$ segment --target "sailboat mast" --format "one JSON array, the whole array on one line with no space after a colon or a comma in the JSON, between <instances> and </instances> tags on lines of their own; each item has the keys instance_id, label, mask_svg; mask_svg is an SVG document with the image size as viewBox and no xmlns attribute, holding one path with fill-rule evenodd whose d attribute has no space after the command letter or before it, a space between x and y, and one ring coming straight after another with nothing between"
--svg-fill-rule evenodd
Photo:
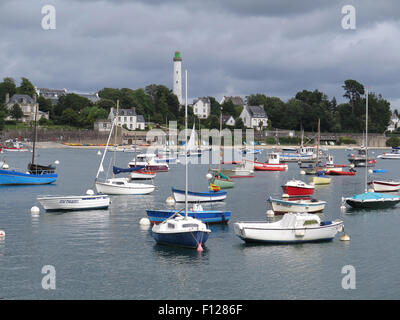
<instances>
[{"instance_id":1,"label":"sailboat mast","mask_svg":"<svg viewBox=\"0 0 400 320\"><path fill-rule=\"evenodd\" d=\"M219 159L218 172L221 172L222 155L222 133L221 135L222 131L222 108L221 106L220 119L220 130L219 134L220 138L220 142Z\"/></svg>"},{"instance_id":2,"label":"sailboat mast","mask_svg":"<svg viewBox=\"0 0 400 320\"><path fill-rule=\"evenodd\" d=\"M101 172L103 171L103 163L105 158L112 134L115 126L116 120L116 118L114 118L112 124L110 131L110 133L108 137L104 152L100 164L98 171L96 175L96 180L97 180L100 173Z\"/></svg>"},{"instance_id":3,"label":"sailboat mast","mask_svg":"<svg viewBox=\"0 0 400 320\"><path fill-rule=\"evenodd\" d=\"M316 169L318 166L319 157L319 153L320 137L320 117L318 120L318 130L317 145L317 149L316 164Z\"/></svg>"},{"instance_id":4,"label":"sailboat mast","mask_svg":"<svg viewBox=\"0 0 400 320\"><path fill-rule=\"evenodd\" d=\"M33 146L32 155L32 159L31 163L34 164L35 162L35 151L37 136L37 121L38 105L37 105L35 109L34 127L34 135Z\"/></svg>"},{"instance_id":5,"label":"sailboat mast","mask_svg":"<svg viewBox=\"0 0 400 320\"><path fill-rule=\"evenodd\" d=\"M365 167L365 192L369 191L368 190L368 90L366 90L366 123L365 142L366 152Z\"/></svg>"},{"instance_id":6,"label":"sailboat mast","mask_svg":"<svg viewBox=\"0 0 400 320\"><path fill-rule=\"evenodd\" d=\"M117 135L118 125L115 129L114 138L114 159L113 164L115 168L116 165L116 151L117 145L116 143L117 139ZM117 107L115 119L118 119L119 109L119 100L117 100ZM113 179L115 177L114 173L114 169L113 172L113 176L112 174Z\"/></svg>"},{"instance_id":7,"label":"sailboat mast","mask_svg":"<svg viewBox=\"0 0 400 320\"><path fill-rule=\"evenodd\" d=\"M188 107L187 92L187 70L185 70L185 153L186 157L185 166L185 218L187 218L188 212L188 161L189 161L187 153L188 151L187 145L188 143L187 138L188 114L187 105Z\"/></svg>"}]
</instances>

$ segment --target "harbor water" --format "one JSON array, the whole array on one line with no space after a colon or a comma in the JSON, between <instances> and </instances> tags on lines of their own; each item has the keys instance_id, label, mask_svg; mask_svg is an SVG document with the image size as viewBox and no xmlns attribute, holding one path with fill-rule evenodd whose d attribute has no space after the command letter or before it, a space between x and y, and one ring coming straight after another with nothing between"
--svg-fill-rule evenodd
<instances>
[{"instance_id":1,"label":"harbor water","mask_svg":"<svg viewBox=\"0 0 400 320\"><path fill-rule=\"evenodd\" d=\"M308 182L309 176L301 175L297 163L291 163L287 172L255 172L255 178L235 179L235 188L229 189L226 201L211 206L232 211L231 221L226 225L210 225L212 231L203 252L156 245L150 230L139 225L139 220L146 216L146 208L161 209L166 207L165 201L171 194L171 187L185 188L185 167L181 164L170 165L170 172L158 173L154 181L157 188L152 194L141 196L112 196L110 209L59 213L48 213L35 201L38 195L80 195L92 188L101 157L96 149L43 149L38 152L38 163L46 165L58 160L57 170L59 177L55 185L37 186L0 186L0 229L7 234L0 242L0 298L5 299L238 299L398 299L400 295L400 276L398 269L400 258L398 247L400 240L400 205L392 209L369 211L348 209L341 212L341 198L365 191L364 168L356 168L357 176L332 176L332 185L316 186L314 197L329 202L320 217L324 220L342 219L351 241L340 242L339 235L331 242L284 245L247 245L234 234L233 225L234 221L255 221L266 220L266 212L270 207L267 201L269 196L278 197L282 195L281 185L293 177ZM190 165L189 172L189 191L206 191L208 186L206 176L210 165ZM387 169L387 173L379 174L374 177L400 179L400 161L377 159L376 168ZM32 153L4 153L2 157L11 167L26 168ZM56 272L56 290L44 290L42 267L52 265ZM343 266L354 266L356 289L342 288ZM337 164L348 164L345 150L331 150ZM133 154L119 152L116 165L123 167L132 159ZM36 204L41 208L40 216L32 216L29 209ZM106 172L113 154L108 154L104 167ZM264 159L269 150L264 150L258 160ZM383 151L369 150L375 157ZM203 208L210 208L211 204L204 204Z\"/></svg>"}]
</instances>

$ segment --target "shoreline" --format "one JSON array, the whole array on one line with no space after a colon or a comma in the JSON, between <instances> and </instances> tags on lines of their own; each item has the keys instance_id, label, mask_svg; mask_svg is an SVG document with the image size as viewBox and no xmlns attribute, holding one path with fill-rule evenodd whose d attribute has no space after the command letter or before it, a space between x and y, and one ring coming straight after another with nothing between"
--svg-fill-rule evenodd
<instances>
[{"instance_id":1,"label":"shoreline","mask_svg":"<svg viewBox=\"0 0 400 320\"><path fill-rule=\"evenodd\" d=\"M82 144L82 145L78 144L68 145L62 143L52 142L36 142L36 149L55 149L59 148L68 149L104 149L106 145L86 145ZM271 150L276 148L280 149L285 148L298 148L301 146L291 145L278 145L280 146L272 145L256 145L253 149ZM342 145L338 146L324 145L319 148L331 150L330 149L336 150L351 148L355 149L360 147L359 146L353 145ZM369 147L369 149L374 149L391 150L391 147ZM152 146L141 146L139 144L138 148L147 148ZM232 146L228 147L223 146L222 149L232 149ZM164 145L157 145L152 147L162 148ZM123 148L127 148L130 146L119 146ZM215 149L219 149L219 145L213 148ZM29 142L27 145L32 146Z\"/></svg>"}]
</instances>

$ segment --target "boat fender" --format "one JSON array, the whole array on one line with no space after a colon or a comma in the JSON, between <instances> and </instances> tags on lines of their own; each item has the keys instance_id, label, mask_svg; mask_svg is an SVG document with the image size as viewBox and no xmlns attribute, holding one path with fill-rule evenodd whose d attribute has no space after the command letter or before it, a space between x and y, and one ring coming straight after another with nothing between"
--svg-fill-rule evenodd
<instances>
[{"instance_id":1,"label":"boat fender","mask_svg":"<svg viewBox=\"0 0 400 320\"><path fill-rule=\"evenodd\" d=\"M36 215L40 213L40 210L37 206L33 206L30 211L32 215Z\"/></svg>"},{"instance_id":2,"label":"boat fender","mask_svg":"<svg viewBox=\"0 0 400 320\"><path fill-rule=\"evenodd\" d=\"M0 239L3 239L5 237L5 233L4 230L0 230Z\"/></svg>"}]
</instances>

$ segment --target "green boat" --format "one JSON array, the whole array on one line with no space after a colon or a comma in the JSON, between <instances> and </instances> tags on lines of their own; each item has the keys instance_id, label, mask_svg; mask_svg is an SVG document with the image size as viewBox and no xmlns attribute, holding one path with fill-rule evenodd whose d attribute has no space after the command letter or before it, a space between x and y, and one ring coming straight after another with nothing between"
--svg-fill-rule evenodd
<instances>
[{"instance_id":1,"label":"green boat","mask_svg":"<svg viewBox=\"0 0 400 320\"><path fill-rule=\"evenodd\" d=\"M234 181L232 180L221 172L218 173L218 174L213 177L210 181L210 183L211 183L218 186L222 189L234 188Z\"/></svg>"}]
</instances>

